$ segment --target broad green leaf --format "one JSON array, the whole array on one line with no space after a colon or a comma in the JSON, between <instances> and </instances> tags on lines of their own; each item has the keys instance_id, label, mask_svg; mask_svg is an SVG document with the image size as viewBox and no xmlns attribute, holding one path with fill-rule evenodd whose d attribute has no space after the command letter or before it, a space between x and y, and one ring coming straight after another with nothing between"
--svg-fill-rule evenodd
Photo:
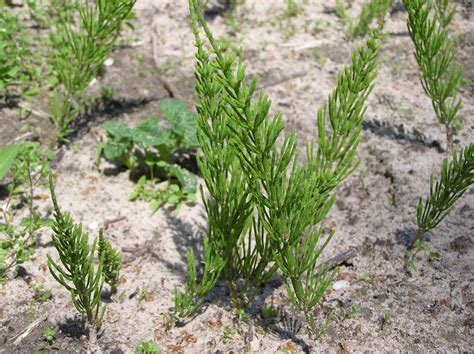
<instances>
[{"instance_id":1,"label":"broad green leaf","mask_svg":"<svg viewBox=\"0 0 474 354\"><path fill-rule=\"evenodd\" d=\"M107 160L113 160L121 156L125 151L124 147L119 145L114 145L109 144L105 145L103 150L104 152L104 154Z\"/></svg>"},{"instance_id":2,"label":"broad green leaf","mask_svg":"<svg viewBox=\"0 0 474 354\"><path fill-rule=\"evenodd\" d=\"M196 117L192 112L188 110L184 102L180 100L172 99L165 99L160 102L160 107L161 111L169 123L172 133L178 137L183 147L189 148L198 146L198 142L196 133L197 127L197 122Z\"/></svg>"},{"instance_id":3,"label":"broad green leaf","mask_svg":"<svg viewBox=\"0 0 474 354\"><path fill-rule=\"evenodd\" d=\"M11 145L6 147L2 149L0 149L0 180L3 179L10 169L12 165L22 146L21 144L17 144L15 145Z\"/></svg>"},{"instance_id":4,"label":"broad green leaf","mask_svg":"<svg viewBox=\"0 0 474 354\"><path fill-rule=\"evenodd\" d=\"M120 122L107 121L102 124L102 126L107 132L109 134L115 138L119 139L124 138L128 138L129 140L132 136L132 129L128 128L124 123Z\"/></svg>"},{"instance_id":5,"label":"broad green leaf","mask_svg":"<svg viewBox=\"0 0 474 354\"><path fill-rule=\"evenodd\" d=\"M183 192L187 194L195 193L196 191L196 185L197 183L196 176L187 170L177 165L171 165L169 171L171 175L176 177L180 183L183 188Z\"/></svg>"},{"instance_id":6,"label":"broad green leaf","mask_svg":"<svg viewBox=\"0 0 474 354\"><path fill-rule=\"evenodd\" d=\"M172 138L170 132L164 129L160 126L156 117L150 117L149 119L142 123L132 130L133 139L136 144L143 148L163 146L170 148L174 147L175 143Z\"/></svg>"}]
</instances>

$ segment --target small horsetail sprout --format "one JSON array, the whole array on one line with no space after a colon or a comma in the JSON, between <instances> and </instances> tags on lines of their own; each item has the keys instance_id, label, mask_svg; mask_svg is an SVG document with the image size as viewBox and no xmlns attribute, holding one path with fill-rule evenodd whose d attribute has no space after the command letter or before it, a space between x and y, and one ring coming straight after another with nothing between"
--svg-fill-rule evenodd
<instances>
[{"instance_id":1,"label":"small horsetail sprout","mask_svg":"<svg viewBox=\"0 0 474 354\"><path fill-rule=\"evenodd\" d=\"M334 190L356 167L355 157L365 112L364 104L372 89L377 67L378 35L374 34L352 55L352 65L339 73L337 89L330 96L328 102L318 113L318 141L316 150L313 141L307 145L307 163L300 164L295 133L283 134L284 124L280 113L269 119L270 99L262 92L256 97L257 78L248 85L244 65L236 60L235 55L223 53L207 25L196 0L189 0L192 27L196 40L196 83L198 122L198 139L205 158L197 160L210 196L203 198L209 220L208 241L205 266L221 258L223 263L219 278L227 281L235 304L239 306L248 301L247 293L254 285L267 282L278 270L283 273L290 299L295 307L305 313L309 327L314 330L315 322L312 312L332 280L333 271L315 265L334 233L323 241L323 221L335 200ZM202 27L209 44L209 50L204 44L198 24ZM245 280L239 289L236 284L238 279ZM281 149L276 141L283 136ZM190 275L194 275L195 269L190 266Z\"/></svg>"},{"instance_id":2,"label":"small horsetail sprout","mask_svg":"<svg viewBox=\"0 0 474 354\"><path fill-rule=\"evenodd\" d=\"M58 30L52 37L53 45L51 49L52 67L57 74L61 87L55 90L50 102L52 120L59 130L58 135L59 140L65 140L72 131L71 125L81 110L82 102L81 97L84 90L98 73L107 57L111 51L119 34L121 26L132 10L136 0L122 0L118 1L98 0L93 2L86 0L84 3L76 0L74 8L78 10L79 16L77 29L73 24L72 15L68 8L59 19Z\"/></svg>"},{"instance_id":3,"label":"small horsetail sprout","mask_svg":"<svg viewBox=\"0 0 474 354\"><path fill-rule=\"evenodd\" d=\"M103 273L105 278L105 282L110 285L112 294L116 293L120 273L121 265L121 257L120 252L111 245L109 241L105 239L101 228L99 234L98 249L98 253L100 261L103 267Z\"/></svg>"},{"instance_id":4,"label":"small horsetail sprout","mask_svg":"<svg viewBox=\"0 0 474 354\"><path fill-rule=\"evenodd\" d=\"M453 133L456 120L459 119L457 115L462 103L461 99L458 95L458 89L463 80L462 67L455 62L456 50L454 40L449 38L447 29L439 15L431 17L432 3L424 0L402 0L409 15L407 25L412 40L415 46L415 56L421 72L421 83L425 92L430 97L438 121L445 126L448 151L452 152L454 148L453 141Z\"/></svg>"},{"instance_id":5,"label":"small horsetail sprout","mask_svg":"<svg viewBox=\"0 0 474 354\"><path fill-rule=\"evenodd\" d=\"M424 234L437 226L449 213L452 207L461 197L474 182L474 144L470 144L469 146L454 153L451 161L444 159L441 171L441 176L439 180L435 180L431 175L430 184L430 192L426 200L420 199L417 209L417 219L418 229L410 245L410 250L414 247Z\"/></svg>"},{"instance_id":6,"label":"small horsetail sprout","mask_svg":"<svg viewBox=\"0 0 474 354\"><path fill-rule=\"evenodd\" d=\"M58 205L53 183L53 178L50 173L49 180L49 186L52 198L54 209L54 224L52 228L53 232L52 239L54 246L59 254L60 264L56 263L48 254L48 267L54 279L69 291L75 308L83 315L85 315L90 326L99 329L105 311L105 307L100 308L100 300L104 279L102 262L96 269L94 265L94 259L97 240L94 240L93 245L89 246L89 238L87 234L82 231L82 225L74 223L69 212L62 213Z\"/></svg>"}]
</instances>

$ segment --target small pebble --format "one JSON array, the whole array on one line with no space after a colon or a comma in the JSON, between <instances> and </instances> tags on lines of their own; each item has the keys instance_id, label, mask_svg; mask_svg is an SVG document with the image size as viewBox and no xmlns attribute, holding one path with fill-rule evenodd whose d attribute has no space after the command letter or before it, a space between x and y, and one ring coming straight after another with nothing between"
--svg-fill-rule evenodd
<instances>
[{"instance_id":1,"label":"small pebble","mask_svg":"<svg viewBox=\"0 0 474 354\"><path fill-rule=\"evenodd\" d=\"M111 58L109 58L105 60L104 63L105 66L112 66L114 62L115 61Z\"/></svg>"},{"instance_id":2,"label":"small pebble","mask_svg":"<svg viewBox=\"0 0 474 354\"><path fill-rule=\"evenodd\" d=\"M349 282L345 280L340 280L333 283L333 288L334 290L338 290L343 289L349 287Z\"/></svg>"}]
</instances>

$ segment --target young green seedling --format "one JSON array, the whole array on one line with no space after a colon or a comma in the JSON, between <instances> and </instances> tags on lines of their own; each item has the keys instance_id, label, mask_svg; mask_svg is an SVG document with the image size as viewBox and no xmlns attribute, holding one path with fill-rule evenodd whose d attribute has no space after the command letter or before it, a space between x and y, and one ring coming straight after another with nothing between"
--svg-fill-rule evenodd
<instances>
[{"instance_id":1,"label":"young green seedling","mask_svg":"<svg viewBox=\"0 0 474 354\"><path fill-rule=\"evenodd\" d=\"M408 20L407 24L410 35L415 47L415 56L421 72L421 83L425 92L430 98L438 121L445 126L448 151L453 152L454 147L453 138L454 128L459 120L458 113L463 101L458 95L459 86L464 82L461 66L455 62L456 50L454 40L449 37L448 31L442 19L438 16L431 16L432 8L431 2L422 0L404 0L403 2L408 13Z\"/></svg>"},{"instance_id":2,"label":"young green seedling","mask_svg":"<svg viewBox=\"0 0 474 354\"><path fill-rule=\"evenodd\" d=\"M306 161L300 163L295 132L283 135L284 125L280 113L269 119L270 100L262 93L256 95L257 81L255 77L248 85L244 65L236 60L235 55L223 53L203 18L196 0L189 0L191 21L197 47L196 82L198 122L198 137L204 156L197 161L209 194L202 194L209 221L208 235L209 260L222 259L223 265L218 278L227 282L235 305L239 307L250 301L249 291L254 285L266 282L279 270L285 279L289 297L295 308L304 312L310 329L315 325L313 310L330 284L333 273L329 268L317 266L317 261L333 235L323 236L323 221L335 199L333 191L357 166L355 158L365 111L364 103L371 90L377 67L377 35L373 36L353 54L352 65L340 73L336 90L330 96L328 102L318 113L318 144L308 143ZM202 39L198 24L202 27L209 44L209 50ZM238 280L243 280L241 286L236 285ZM276 142L280 137L283 143Z\"/></svg>"},{"instance_id":3,"label":"young green seedling","mask_svg":"<svg viewBox=\"0 0 474 354\"><path fill-rule=\"evenodd\" d=\"M5 205L0 208L3 220L0 224L0 281L4 279L6 273L16 265L26 262L34 251L35 236L42 227L51 225L50 220L43 220L34 205L34 191L36 187L48 173L48 158L39 148L39 144L33 143L23 143L8 146L0 150L0 181L9 173L9 183L7 183L8 197ZM28 207L29 216L18 221L17 214L18 210L12 207L14 200L25 200Z\"/></svg>"},{"instance_id":4,"label":"young green seedling","mask_svg":"<svg viewBox=\"0 0 474 354\"><path fill-rule=\"evenodd\" d=\"M94 260L97 240L94 241L91 247L89 244L89 237L82 229L82 225L74 223L69 213L64 213L60 210L54 190L53 179L52 175L49 176L49 186L53 203L55 221L52 228L53 232L52 239L54 245L59 255L60 263L56 263L49 254L48 257L48 267L54 279L66 289L70 293L73 304L80 314L84 315L92 329L88 334L94 338L95 334L95 330L99 330L105 311L105 306L101 307L100 302L101 294L105 278L103 272L103 265L100 261L98 267L95 267Z\"/></svg>"},{"instance_id":5,"label":"young green seedling","mask_svg":"<svg viewBox=\"0 0 474 354\"><path fill-rule=\"evenodd\" d=\"M474 182L474 144L469 144L471 145L453 153L452 160L444 159L439 180L435 180L431 175L430 184L430 192L428 197L424 201L421 197L417 208L417 219L418 229L409 247L412 251L420 241L424 234L435 228L449 213L454 205ZM411 258L418 253L416 249Z\"/></svg>"},{"instance_id":6,"label":"young green seedling","mask_svg":"<svg viewBox=\"0 0 474 354\"><path fill-rule=\"evenodd\" d=\"M71 125L74 121L82 108L82 95L85 89L96 76L110 53L119 34L123 21L127 19L135 4L136 0L124 0L118 1L98 0L92 3L88 0L84 3L76 0L74 9L67 8L62 12L57 25L57 31L52 34L51 39L52 44L51 51L51 65L58 78L60 85L54 92L50 102L51 115L53 122L58 128L58 139L63 142L73 130ZM78 24L73 26L76 13L78 17Z\"/></svg>"}]
</instances>

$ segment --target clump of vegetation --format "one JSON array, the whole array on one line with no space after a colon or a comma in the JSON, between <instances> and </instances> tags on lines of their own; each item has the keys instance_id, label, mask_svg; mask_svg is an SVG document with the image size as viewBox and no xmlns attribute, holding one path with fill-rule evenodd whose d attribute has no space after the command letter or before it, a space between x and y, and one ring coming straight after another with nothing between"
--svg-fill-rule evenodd
<instances>
[{"instance_id":1,"label":"clump of vegetation","mask_svg":"<svg viewBox=\"0 0 474 354\"><path fill-rule=\"evenodd\" d=\"M101 294L104 282L109 279L115 279L118 275L120 265L116 258L117 252L109 244L105 246L105 240L102 239L102 251L99 244L99 263L97 268L94 263L97 247L97 239L94 240L92 246L89 245L89 237L87 233L83 232L81 224L75 224L68 212L64 213L60 210L54 190L52 175L49 175L49 184L54 210L54 220L52 241L59 255L60 263L56 263L48 254L48 267L54 279L70 293L73 304L80 314L84 316L92 330L88 332L91 339L95 338L95 331L100 329L106 307L101 305Z\"/></svg>"},{"instance_id":2,"label":"clump of vegetation","mask_svg":"<svg viewBox=\"0 0 474 354\"><path fill-rule=\"evenodd\" d=\"M52 67L58 78L60 86L55 90L50 102L52 120L59 130L58 135L59 140L64 141L73 130L71 125L79 113L82 107L82 94L91 81L95 78L112 49L121 28L123 21L127 19L132 10L136 0L111 1L103 0L98 0L93 3L87 1L83 3L76 0L73 12L68 8L60 13L56 31L51 38L52 45L51 49ZM79 18L77 26L73 26L73 19L76 12Z\"/></svg>"},{"instance_id":3,"label":"clump of vegetation","mask_svg":"<svg viewBox=\"0 0 474 354\"><path fill-rule=\"evenodd\" d=\"M407 256L408 265L413 268L413 259L419 251L426 248L422 241L423 235L430 231L440 224L449 213L454 205L474 182L474 144L470 144L469 146L454 153L451 160L444 159L439 180L435 180L431 175L430 184L430 191L429 195L426 199L420 198L417 209L417 222L418 228L414 237L409 247L411 251Z\"/></svg>"},{"instance_id":4,"label":"clump of vegetation","mask_svg":"<svg viewBox=\"0 0 474 354\"><path fill-rule=\"evenodd\" d=\"M191 19L197 46L196 83L198 122L198 137L204 156L198 163L209 194L202 193L209 222L207 240L204 245L205 259L204 279L208 282L216 276L228 283L234 305L241 307L253 299L250 292L254 285L265 283L279 270L283 275L290 300L294 306L305 314L309 327L314 330L315 322L313 310L330 284L334 273L330 268L317 266L317 261L335 232L323 236L323 221L335 200L334 190L340 182L349 176L357 164L355 157L365 110L364 103L371 90L377 67L377 35L373 36L353 54L352 65L339 73L337 89L329 96L328 102L318 113L318 144L308 143L305 163L300 162L295 133L283 134L284 125L280 113L269 119L270 100L262 92L255 98L257 78L247 84L244 64L235 62L235 55L222 53L203 17L196 0L189 0ZM209 44L209 50L202 40L198 24L202 27ZM283 139L281 149L277 147L279 137ZM205 274L209 269L213 272L212 276ZM223 264L220 270L214 264Z\"/></svg>"},{"instance_id":5,"label":"clump of vegetation","mask_svg":"<svg viewBox=\"0 0 474 354\"><path fill-rule=\"evenodd\" d=\"M31 52L30 47L31 41L29 37L24 34L24 29L18 17L11 10L0 4L1 9L0 16L0 95L4 96L6 102L11 103L12 99L18 96L33 96L38 93L41 75L39 66L33 64L38 60Z\"/></svg>"},{"instance_id":6,"label":"clump of vegetation","mask_svg":"<svg viewBox=\"0 0 474 354\"><path fill-rule=\"evenodd\" d=\"M390 8L393 0L365 0L362 6L361 12L357 18L352 17L347 13L344 2L343 0L336 0L336 13L346 27L346 35L349 40L353 40L356 38L366 36L371 30L370 26L376 19L379 27L381 22L382 23Z\"/></svg>"},{"instance_id":7,"label":"clump of vegetation","mask_svg":"<svg viewBox=\"0 0 474 354\"><path fill-rule=\"evenodd\" d=\"M138 353L154 354L158 354L162 353L162 349L152 340L148 340L150 341L145 341L140 343L136 346L135 351Z\"/></svg>"},{"instance_id":8,"label":"clump of vegetation","mask_svg":"<svg viewBox=\"0 0 474 354\"><path fill-rule=\"evenodd\" d=\"M103 265L103 273L105 278L105 282L111 287L111 292L112 294L116 293L119 280L120 271L121 267L121 255L119 251L112 246L108 240L104 236L101 228L99 233L98 250L98 254L99 258Z\"/></svg>"},{"instance_id":9,"label":"clump of vegetation","mask_svg":"<svg viewBox=\"0 0 474 354\"><path fill-rule=\"evenodd\" d=\"M184 103L178 100L163 100L160 105L162 111L168 123L169 128L162 127L156 117L151 117L134 128L128 128L125 124L110 121L103 124L107 134L107 141L100 143L97 152L98 164L102 155L109 161L118 160L133 173L141 176L134 192L129 196L130 200L143 199L151 202L151 207L153 214L161 206L166 203L176 207L181 201L195 202L196 184L196 176L172 161L172 155L179 149L187 149L196 148L198 144L196 133L196 122L195 115L187 109Z\"/></svg>"},{"instance_id":10,"label":"clump of vegetation","mask_svg":"<svg viewBox=\"0 0 474 354\"><path fill-rule=\"evenodd\" d=\"M454 127L459 125L460 119L458 113L463 101L458 95L459 86L464 82L462 68L455 60L456 52L454 40L449 37L446 21L451 21L452 15L443 15L444 11L437 10L438 15L432 16L432 3L421 0L404 0L403 2L408 13L408 29L412 40L415 46L415 56L421 72L421 83L425 92L430 97L438 121L445 126L448 151L452 152L454 148L453 139ZM440 0L436 2L439 10L440 3L445 3Z\"/></svg>"},{"instance_id":11,"label":"clump of vegetation","mask_svg":"<svg viewBox=\"0 0 474 354\"><path fill-rule=\"evenodd\" d=\"M41 228L50 224L49 220L42 220L40 213L34 208L34 192L36 187L47 174L49 170L48 159L41 151L38 143L19 143L0 149L0 181L8 175L9 181L6 186L8 191L8 196L5 205L1 208L3 221L0 225L0 276L1 281L10 269L19 264L26 262L34 252L35 235ZM28 205L28 215L19 221L17 215L18 209L12 204L16 201Z\"/></svg>"}]
</instances>

